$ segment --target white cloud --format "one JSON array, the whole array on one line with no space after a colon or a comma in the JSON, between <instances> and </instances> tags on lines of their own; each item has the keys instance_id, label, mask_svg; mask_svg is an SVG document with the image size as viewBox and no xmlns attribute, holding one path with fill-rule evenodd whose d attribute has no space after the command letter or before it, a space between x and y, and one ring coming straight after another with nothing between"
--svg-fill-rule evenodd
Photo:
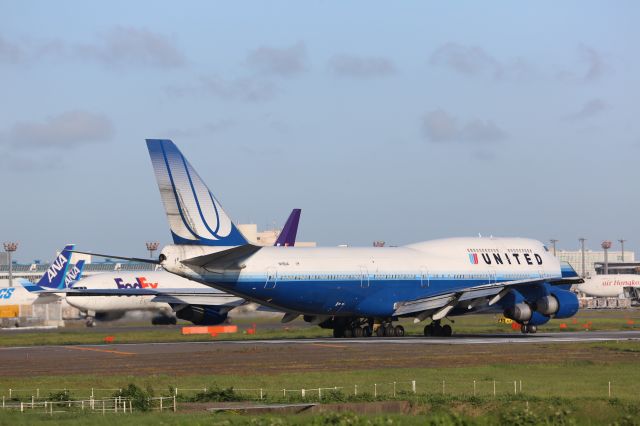
<instances>
[{"instance_id":1,"label":"white cloud","mask_svg":"<svg viewBox=\"0 0 640 426\"><path fill-rule=\"evenodd\" d=\"M588 101L584 104L580 110L567 116L566 119L571 121L587 119L598 115L606 110L608 106L602 99L598 98L593 99Z\"/></svg>"},{"instance_id":2,"label":"white cloud","mask_svg":"<svg viewBox=\"0 0 640 426\"><path fill-rule=\"evenodd\" d=\"M14 124L8 131L3 139L6 145L16 148L28 149L35 148L47 148L70 147L109 141L114 133L114 126L108 118L102 115L80 110L73 110L48 118L42 122L24 121Z\"/></svg>"},{"instance_id":3,"label":"white cloud","mask_svg":"<svg viewBox=\"0 0 640 426\"><path fill-rule=\"evenodd\" d=\"M277 48L264 46L254 50L247 55L246 64L255 71L263 74L287 77L298 75L306 71L307 67L307 60L306 47L304 43L300 42L289 47L281 48Z\"/></svg>"},{"instance_id":4,"label":"white cloud","mask_svg":"<svg viewBox=\"0 0 640 426\"><path fill-rule=\"evenodd\" d=\"M168 94L172 96L203 95L209 96L226 100L238 100L248 102L257 102L270 100L277 94L277 87L272 83L264 80L253 78L246 78L226 79L216 75L201 76L196 84L188 86L171 86L166 89Z\"/></svg>"},{"instance_id":5,"label":"white cloud","mask_svg":"<svg viewBox=\"0 0 640 426\"><path fill-rule=\"evenodd\" d=\"M77 45L73 47L74 53L82 58L95 59L107 65L115 66L130 65L140 65L170 68L183 66L186 62L184 55L169 38L161 34L142 29L130 27L116 27L100 37L100 41L96 43Z\"/></svg>"},{"instance_id":6,"label":"white cloud","mask_svg":"<svg viewBox=\"0 0 640 426\"><path fill-rule=\"evenodd\" d=\"M367 57L344 54L333 56L329 61L329 67L336 75L360 78L377 77L390 75L396 72L394 63L389 59L382 57Z\"/></svg>"},{"instance_id":7,"label":"white cloud","mask_svg":"<svg viewBox=\"0 0 640 426\"><path fill-rule=\"evenodd\" d=\"M437 109L426 114L423 119L422 128L424 135L432 142L440 143L445 142L467 142L490 143L501 141L507 137L506 131L504 131L491 120L483 120L475 119L465 123L452 115L441 109Z\"/></svg>"}]
</instances>

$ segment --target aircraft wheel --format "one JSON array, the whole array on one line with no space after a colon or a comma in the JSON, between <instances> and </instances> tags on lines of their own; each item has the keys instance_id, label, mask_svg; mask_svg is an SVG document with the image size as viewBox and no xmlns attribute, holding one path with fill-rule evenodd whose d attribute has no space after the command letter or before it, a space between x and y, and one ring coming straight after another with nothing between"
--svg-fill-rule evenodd
<instances>
[{"instance_id":1,"label":"aircraft wheel","mask_svg":"<svg viewBox=\"0 0 640 426\"><path fill-rule=\"evenodd\" d=\"M439 323L435 323L433 324L432 325L432 336L437 337L441 337L443 336L442 332L442 328Z\"/></svg>"},{"instance_id":2,"label":"aircraft wheel","mask_svg":"<svg viewBox=\"0 0 640 426\"><path fill-rule=\"evenodd\" d=\"M371 326L367 325L363 327L363 336L366 337L371 337L373 333L372 334L372 330Z\"/></svg>"},{"instance_id":3,"label":"aircraft wheel","mask_svg":"<svg viewBox=\"0 0 640 426\"><path fill-rule=\"evenodd\" d=\"M533 334L535 334L537 331L537 326L535 325L528 325L528 333Z\"/></svg>"},{"instance_id":4,"label":"aircraft wheel","mask_svg":"<svg viewBox=\"0 0 640 426\"><path fill-rule=\"evenodd\" d=\"M431 337L429 336L433 336L433 328L431 324L424 326L424 336Z\"/></svg>"},{"instance_id":5,"label":"aircraft wheel","mask_svg":"<svg viewBox=\"0 0 640 426\"><path fill-rule=\"evenodd\" d=\"M386 327L385 328L384 332L385 336L386 337L395 337L395 327L394 327L390 325Z\"/></svg>"},{"instance_id":6,"label":"aircraft wheel","mask_svg":"<svg viewBox=\"0 0 640 426\"><path fill-rule=\"evenodd\" d=\"M452 329L450 325L446 324L447 325L442 326L441 331L441 336L446 337L450 337L452 334Z\"/></svg>"},{"instance_id":7,"label":"aircraft wheel","mask_svg":"<svg viewBox=\"0 0 640 426\"><path fill-rule=\"evenodd\" d=\"M398 325L396 326L395 327L395 336L400 337L404 337L405 335L405 331L403 326L399 325Z\"/></svg>"},{"instance_id":8,"label":"aircraft wheel","mask_svg":"<svg viewBox=\"0 0 640 426\"><path fill-rule=\"evenodd\" d=\"M95 325L95 320L92 318L88 318L85 323L86 325L86 327L94 327Z\"/></svg>"},{"instance_id":9,"label":"aircraft wheel","mask_svg":"<svg viewBox=\"0 0 640 426\"><path fill-rule=\"evenodd\" d=\"M344 331L344 336L345 338L349 338L353 337L353 332L351 328L345 328Z\"/></svg>"},{"instance_id":10,"label":"aircraft wheel","mask_svg":"<svg viewBox=\"0 0 640 426\"><path fill-rule=\"evenodd\" d=\"M352 330L352 332L353 336L358 338L363 337L364 333L362 328L360 327L354 327Z\"/></svg>"},{"instance_id":11,"label":"aircraft wheel","mask_svg":"<svg viewBox=\"0 0 640 426\"><path fill-rule=\"evenodd\" d=\"M527 334L528 332L528 325L524 324L522 325L521 326L521 330L522 334Z\"/></svg>"},{"instance_id":12,"label":"aircraft wheel","mask_svg":"<svg viewBox=\"0 0 640 426\"><path fill-rule=\"evenodd\" d=\"M333 337L336 338L340 338L344 337L344 329L339 327L337 327L333 329Z\"/></svg>"},{"instance_id":13,"label":"aircraft wheel","mask_svg":"<svg viewBox=\"0 0 640 426\"><path fill-rule=\"evenodd\" d=\"M385 335L385 327L381 325L376 329L376 336L379 337L384 337Z\"/></svg>"}]
</instances>

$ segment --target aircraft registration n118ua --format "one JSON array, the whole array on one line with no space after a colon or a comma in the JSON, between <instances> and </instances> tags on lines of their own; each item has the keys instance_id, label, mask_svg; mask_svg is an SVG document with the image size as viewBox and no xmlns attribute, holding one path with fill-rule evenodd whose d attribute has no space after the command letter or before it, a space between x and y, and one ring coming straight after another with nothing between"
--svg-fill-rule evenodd
<instances>
[{"instance_id":1,"label":"aircraft registration n118ua","mask_svg":"<svg viewBox=\"0 0 640 426\"><path fill-rule=\"evenodd\" d=\"M302 315L306 321L333 329L334 336L369 336L374 332L380 336L404 336L404 328L392 324L400 317L413 317L415 321L432 320L424 329L425 335L451 335L451 325L441 325L442 320L451 316L499 308L508 317L521 324L523 333L533 333L551 318L571 318L578 310L578 299L569 289L572 284L583 282L568 264L561 264L540 241L521 238L455 238L434 240L397 247L354 248L350 247L321 248L291 247L287 249L254 246L246 240L192 166L170 140L148 139L147 145L174 242L162 249L158 260L165 270L284 312L283 323Z\"/></svg>"}]
</instances>

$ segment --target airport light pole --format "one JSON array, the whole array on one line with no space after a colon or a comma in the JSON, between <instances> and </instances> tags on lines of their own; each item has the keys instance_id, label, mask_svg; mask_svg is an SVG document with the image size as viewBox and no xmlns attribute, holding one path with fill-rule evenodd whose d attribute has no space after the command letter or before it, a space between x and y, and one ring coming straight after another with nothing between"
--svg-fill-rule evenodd
<instances>
[{"instance_id":1,"label":"airport light pole","mask_svg":"<svg viewBox=\"0 0 640 426\"><path fill-rule=\"evenodd\" d=\"M12 261L12 253L16 251L18 247L18 242L6 242L3 244L8 257L8 262L9 270L8 268L9 276L9 287L13 287L13 281L12 283L13 278Z\"/></svg>"},{"instance_id":2,"label":"airport light pole","mask_svg":"<svg viewBox=\"0 0 640 426\"><path fill-rule=\"evenodd\" d=\"M620 242L621 246L621 260L623 263L625 259L624 258L625 255L624 250L624 242L626 242L627 241L623 239L619 239L618 242Z\"/></svg>"},{"instance_id":3,"label":"airport light pole","mask_svg":"<svg viewBox=\"0 0 640 426\"><path fill-rule=\"evenodd\" d=\"M582 278L585 278L586 276L585 254L585 243L586 239L581 237L579 240L581 244L581 254Z\"/></svg>"},{"instance_id":4,"label":"airport light pole","mask_svg":"<svg viewBox=\"0 0 640 426\"><path fill-rule=\"evenodd\" d=\"M606 240L601 243L601 246L604 251L604 274L607 275L608 273L608 251L611 247L613 242Z\"/></svg>"},{"instance_id":5,"label":"airport light pole","mask_svg":"<svg viewBox=\"0 0 640 426\"><path fill-rule=\"evenodd\" d=\"M560 240L554 239L550 239L551 245L552 243L553 253L554 257L558 257L556 255L556 243Z\"/></svg>"},{"instance_id":6,"label":"airport light pole","mask_svg":"<svg viewBox=\"0 0 640 426\"><path fill-rule=\"evenodd\" d=\"M154 257L153 253L159 248L159 242L146 242L146 247L149 252L150 258L153 259Z\"/></svg>"}]
</instances>

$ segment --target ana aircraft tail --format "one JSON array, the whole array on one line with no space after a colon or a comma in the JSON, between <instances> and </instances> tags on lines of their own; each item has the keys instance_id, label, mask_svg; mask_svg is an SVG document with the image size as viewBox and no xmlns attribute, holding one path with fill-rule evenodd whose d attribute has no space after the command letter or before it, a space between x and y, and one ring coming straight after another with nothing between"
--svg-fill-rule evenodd
<instances>
[{"instance_id":1,"label":"ana aircraft tail","mask_svg":"<svg viewBox=\"0 0 640 426\"><path fill-rule=\"evenodd\" d=\"M65 288L69 288L72 283L81 279L85 262L84 260L80 260L69 270L65 278Z\"/></svg>"},{"instance_id":2,"label":"ana aircraft tail","mask_svg":"<svg viewBox=\"0 0 640 426\"><path fill-rule=\"evenodd\" d=\"M174 243L181 244L216 246L235 246L249 244L246 239L231 220L203 181L172 141L156 139L146 139L147 146L164 206L168 219Z\"/></svg>"},{"instance_id":3,"label":"ana aircraft tail","mask_svg":"<svg viewBox=\"0 0 640 426\"><path fill-rule=\"evenodd\" d=\"M71 245L67 245L50 265L41 278L35 285L25 285L25 288L30 291L36 291L56 289L60 289L65 288L65 282L69 268L72 251L75 245Z\"/></svg>"},{"instance_id":4,"label":"ana aircraft tail","mask_svg":"<svg viewBox=\"0 0 640 426\"><path fill-rule=\"evenodd\" d=\"M294 246L296 238L299 221L301 213L301 209L293 209L282 231L279 236L274 245L277 246Z\"/></svg>"}]
</instances>

